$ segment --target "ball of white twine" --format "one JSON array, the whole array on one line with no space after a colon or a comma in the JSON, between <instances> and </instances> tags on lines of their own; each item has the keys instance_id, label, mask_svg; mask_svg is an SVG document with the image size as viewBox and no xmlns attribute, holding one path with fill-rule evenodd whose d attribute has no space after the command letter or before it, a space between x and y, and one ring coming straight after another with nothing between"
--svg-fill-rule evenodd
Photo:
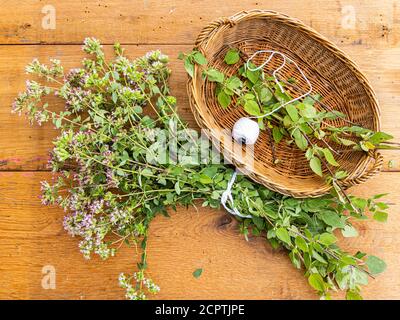
<instances>
[{"instance_id":1,"label":"ball of white twine","mask_svg":"<svg viewBox=\"0 0 400 320\"><path fill-rule=\"evenodd\" d=\"M260 130L259 126L257 122L246 117L243 117L236 121L232 130L232 137L239 143L241 143L249 145L254 145L256 142L258 138L260 131Z\"/></svg>"}]
</instances>

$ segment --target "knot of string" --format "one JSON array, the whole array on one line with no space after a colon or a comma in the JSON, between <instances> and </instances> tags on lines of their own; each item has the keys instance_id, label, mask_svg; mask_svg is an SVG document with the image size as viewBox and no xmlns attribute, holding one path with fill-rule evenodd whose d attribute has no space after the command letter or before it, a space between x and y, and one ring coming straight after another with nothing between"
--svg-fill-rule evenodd
<instances>
[{"instance_id":1,"label":"knot of string","mask_svg":"<svg viewBox=\"0 0 400 320\"><path fill-rule=\"evenodd\" d=\"M244 215L240 213L236 207L235 208L234 201L232 195L232 188L237 176L238 171L236 169L228 183L226 190L223 193L221 197L221 203L225 210L231 214L234 215L238 216L242 218L250 218L253 216L249 215ZM229 201L229 207L227 204Z\"/></svg>"}]
</instances>

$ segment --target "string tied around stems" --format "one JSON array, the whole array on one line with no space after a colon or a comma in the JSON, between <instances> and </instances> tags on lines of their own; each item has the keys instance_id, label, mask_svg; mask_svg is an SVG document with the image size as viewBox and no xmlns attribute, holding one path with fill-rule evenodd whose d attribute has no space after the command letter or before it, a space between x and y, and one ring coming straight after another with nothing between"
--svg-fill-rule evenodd
<instances>
[{"instance_id":1,"label":"string tied around stems","mask_svg":"<svg viewBox=\"0 0 400 320\"><path fill-rule=\"evenodd\" d=\"M228 213L238 216L242 218L249 218L253 217L251 215L247 215L241 214L235 206L232 194L232 188L237 176L238 170L236 169L228 183L226 190L223 193L221 197L221 203L222 205ZM227 203L229 200L229 202L230 208Z\"/></svg>"}]
</instances>

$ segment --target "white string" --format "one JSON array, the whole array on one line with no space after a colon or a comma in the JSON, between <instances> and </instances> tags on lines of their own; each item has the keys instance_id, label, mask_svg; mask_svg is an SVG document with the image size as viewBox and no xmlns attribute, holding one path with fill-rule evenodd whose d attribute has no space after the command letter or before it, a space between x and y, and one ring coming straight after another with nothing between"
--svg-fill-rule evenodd
<instances>
[{"instance_id":1,"label":"white string","mask_svg":"<svg viewBox=\"0 0 400 320\"><path fill-rule=\"evenodd\" d=\"M300 68L297 63L282 53L277 51L269 50L259 50L254 53L246 62L247 69L251 71L255 71L259 70L263 68L270 62L272 58L275 54L280 56L283 58L283 62L278 68L273 71L273 76L276 83L280 87L281 92L285 92L278 79L276 75L278 71L279 71L286 65L286 61L293 63L303 78L307 83L309 87L308 91L302 95L283 104L269 112L263 115L250 117L255 119L262 118L269 116L281 109L282 107L306 97L311 93L313 89L311 83ZM255 68L250 68L249 64L259 53L270 53L268 59L264 61L261 65Z\"/></svg>"},{"instance_id":2,"label":"white string","mask_svg":"<svg viewBox=\"0 0 400 320\"><path fill-rule=\"evenodd\" d=\"M253 216L249 215L244 215L240 213L234 205L234 203L231 190L237 176L237 169L233 174L228 184L226 189L223 193L221 197L221 203L225 210L231 214L234 215L238 216L242 218L250 218ZM231 208L230 209L227 205L228 200L229 200Z\"/></svg>"}]
</instances>

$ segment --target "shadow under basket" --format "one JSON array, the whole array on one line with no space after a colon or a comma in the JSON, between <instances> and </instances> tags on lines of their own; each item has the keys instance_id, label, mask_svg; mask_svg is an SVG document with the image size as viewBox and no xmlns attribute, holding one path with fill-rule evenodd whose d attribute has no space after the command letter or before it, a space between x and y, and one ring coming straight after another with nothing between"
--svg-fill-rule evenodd
<instances>
[{"instance_id":1,"label":"shadow under basket","mask_svg":"<svg viewBox=\"0 0 400 320\"><path fill-rule=\"evenodd\" d=\"M199 35L196 41L196 49L202 52L208 61L208 67L213 67L223 72L228 76L234 75L245 60L258 50L278 50L297 63L313 86L313 94L321 94L323 104L346 115L346 119L361 126L376 131L380 130L380 112L376 96L366 78L354 62L338 48L324 37L298 20L273 11L254 10L241 12L229 18L220 18L206 26ZM231 139L230 133L234 124L239 118L248 116L242 107L234 107L233 103L227 108L223 108L219 105L215 96L215 84L202 78L202 67L195 64L194 77L188 81L188 92L192 111L198 124L223 154L230 161L253 180L264 185L274 191L295 197L316 197L328 193L331 188L324 179L313 173L303 152L294 145L288 145L284 138L280 143L275 145L275 158L279 160L279 164L274 164L269 132L262 131L254 147L254 159L249 162L241 154L242 147ZM348 177L340 181L341 187L346 188L362 183L380 171L383 163L382 156L377 152L350 151L334 156L341 167L349 173ZM301 77L292 64L287 64L278 74L281 79L295 78L299 92L291 92L292 96L299 96L308 90L308 85ZM227 65L224 61L225 55L230 48L238 48L242 53L242 62L234 65ZM264 68L267 72L281 65L276 57ZM336 119L328 123L337 127L349 125L342 119ZM260 66L267 56L260 54L252 61ZM315 107L322 109L316 102Z\"/></svg>"}]
</instances>

